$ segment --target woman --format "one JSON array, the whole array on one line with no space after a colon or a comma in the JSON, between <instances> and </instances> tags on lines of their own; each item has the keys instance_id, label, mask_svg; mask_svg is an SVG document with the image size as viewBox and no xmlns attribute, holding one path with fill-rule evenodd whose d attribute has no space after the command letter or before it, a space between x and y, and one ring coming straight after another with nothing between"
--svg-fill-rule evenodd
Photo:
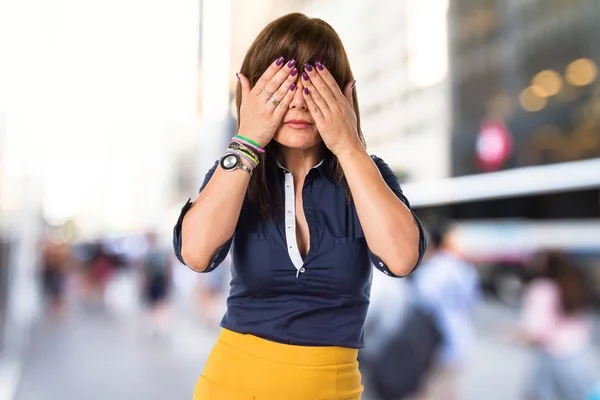
<instances>
[{"instance_id":1,"label":"woman","mask_svg":"<svg viewBox=\"0 0 600 400\"><path fill-rule=\"evenodd\" d=\"M423 232L400 188L397 178L382 160L367 154L360 128L355 83L344 48L337 34L326 22L291 13L274 21L263 30L248 51L237 77L238 133L223 156L208 173L196 200L185 205L174 231L174 247L180 261L199 272L213 271L232 248L232 281L221 333L196 387L194 399L360 399L362 389L356 354L363 345L363 324L369 302L371 275L370 261L389 276L405 276L418 264L425 249Z\"/></svg>"},{"instance_id":2,"label":"woman","mask_svg":"<svg viewBox=\"0 0 600 400\"><path fill-rule=\"evenodd\" d=\"M539 254L534 264L538 277L529 284L524 293L523 315L521 326L517 331L517 338L537 349L537 353L531 379L527 388L526 398L534 400L575 400L584 399L591 391L595 380L594 362L590 344L592 324L591 315L591 295L585 279L579 270L572 266L567 258L559 252L550 251Z\"/></svg>"}]
</instances>

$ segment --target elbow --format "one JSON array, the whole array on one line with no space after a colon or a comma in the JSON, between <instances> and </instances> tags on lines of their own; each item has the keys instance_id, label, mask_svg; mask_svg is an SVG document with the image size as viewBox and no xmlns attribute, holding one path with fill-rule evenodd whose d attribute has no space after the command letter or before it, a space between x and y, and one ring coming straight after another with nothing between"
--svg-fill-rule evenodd
<instances>
[{"instance_id":1,"label":"elbow","mask_svg":"<svg viewBox=\"0 0 600 400\"><path fill-rule=\"evenodd\" d=\"M390 262L385 264L388 268L395 276L404 277L408 276L416 267L419 259L419 254L418 250L411 252L402 252L402 254L397 254L391 257Z\"/></svg>"},{"instance_id":2,"label":"elbow","mask_svg":"<svg viewBox=\"0 0 600 400\"><path fill-rule=\"evenodd\" d=\"M397 276L405 277L411 273L417 266L421 257L420 251L421 243L420 231L418 225L415 223L415 228L410 237L406 239L401 243L396 243L390 246L389 248L393 249L389 257L390 263L386 265L390 271ZM399 233L390 236L393 237L400 237L404 236Z\"/></svg>"},{"instance_id":3,"label":"elbow","mask_svg":"<svg viewBox=\"0 0 600 400\"><path fill-rule=\"evenodd\" d=\"M184 242L181 249L181 257L183 260L185 265L191 269L196 272L203 272L207 269L209 262L207 258L202 256L206 253L194 246L189 245Z\"/></svg>"}]
</instances>

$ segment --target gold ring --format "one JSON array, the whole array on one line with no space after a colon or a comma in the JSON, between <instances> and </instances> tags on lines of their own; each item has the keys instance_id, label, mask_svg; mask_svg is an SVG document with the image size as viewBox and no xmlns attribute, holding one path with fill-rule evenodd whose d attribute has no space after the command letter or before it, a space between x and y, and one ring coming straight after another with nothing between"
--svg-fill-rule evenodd
<instances>
[{"instance_id":1,"label":"gold ring","mask_svg":"<svg viewBox=\"0 0 600 400\"><path fill-rule=\"evenodd\" d=\"M270 96L269 96L271 103L272 103L276 106L278 106L280 103L280 101L276 100L274 97Z\"/></svg>"},{"instance_id":2,"label":"gold ring","mask_svg":"<svg viewBox=\"0 0 600 400\"><path fill-rule=\"evenodd\" d=\"M261 91L265 93L270 97L274 96L273 95L273 93L271 93L265 89L264 89Z\"/></svg>"}]
</instances>

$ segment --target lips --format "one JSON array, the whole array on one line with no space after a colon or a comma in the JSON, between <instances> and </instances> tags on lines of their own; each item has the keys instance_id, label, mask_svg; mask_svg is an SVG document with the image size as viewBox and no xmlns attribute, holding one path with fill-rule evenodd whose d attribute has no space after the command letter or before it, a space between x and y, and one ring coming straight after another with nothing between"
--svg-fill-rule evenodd
<instances>
[{"instance_id":1,"label":"lips","mask_svg":"<svg viewBox=\"0 0 600 400\"><path fill-rule=\"evenodd\" d=\"M289 120L284 122L284 124L288 127L292 129L301 130L307 129L311 127L312 123L308 121L299 119L291 119Z\"/></svg>"},{"instance_id":2,"label":"lips","mask_svg":"<svg viewBox=\"0 0 600 400\"><path fill-rule=\"evenodd\" d=\"M285 121L284 124L289 124L306 125L312 125L312 123L306 120L296 119L290 119L292 120Z\"/></svg>"}]
</instances>

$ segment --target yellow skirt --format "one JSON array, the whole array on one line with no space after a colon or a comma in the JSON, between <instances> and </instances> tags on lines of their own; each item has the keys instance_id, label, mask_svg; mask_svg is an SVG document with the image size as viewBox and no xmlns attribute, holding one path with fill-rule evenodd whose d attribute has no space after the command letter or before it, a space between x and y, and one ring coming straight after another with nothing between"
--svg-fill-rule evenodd
<instances>
[{"instance_id":1,"label":"yellow skirt","mask_svg":"<svg viewBox=\"0 0 600 400\"><path fill-rule=\"evenodd\" d=\"M222 329L217 342L210 355L195 388L193 400L360 400L363 389L357 360L358 350L336 347L316 347L287 345L265 340L249 334L242 334Z\"/></svg>"}]
</instances>

